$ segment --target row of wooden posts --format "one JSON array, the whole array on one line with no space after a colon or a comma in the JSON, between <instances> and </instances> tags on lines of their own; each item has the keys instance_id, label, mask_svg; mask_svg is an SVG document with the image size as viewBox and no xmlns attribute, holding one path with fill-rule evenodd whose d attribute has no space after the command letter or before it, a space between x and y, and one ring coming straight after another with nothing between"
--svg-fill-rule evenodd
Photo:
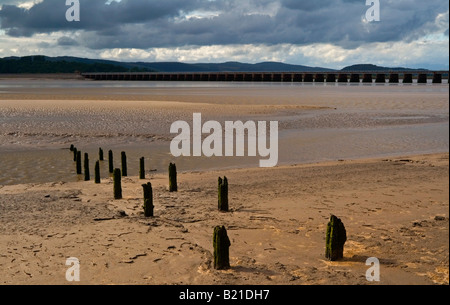
<instances>
[{"instance_id":1,"label":"row of wooden posts","mask_svg":"<svg viewBox=\"0 0 450 305\"><path fill-rule=\"evenodd\" d=\"M332 214L327 225L325 252L325 257L331 261L335 261L343 258L344 245L347 239L346 230L344 225L340 219ZM229 248L231 245L225 226L218 226L214 228L213 237L214 259L214 268L218 270L230 269L229 256ZM113 161L113 153L110 149L109 154L109 171L113 178L114 200L122 199L122 190L121 181L123 176L127 177L127 161L125 152L121 152L122 169L114 168ZM218 210L222 212L229 212L228 191L228 179L219 177L218 180ZM144 196L144 203L143 208L145 217L154 217L153 195L152 184L149 182L142 185ZM178 192L177 179L177 170L175 164L169 163L169 192ZM78 175L82 175L81 166L81 152L72 144L69 150L73 152L76 169ZM95 168L95 184L101 183L100 174L100 161L104 161L104 156L102 148L99 148L99 159L96 163ZM89 162L88 152L84 154L84 171L85 181L90 181ZM139 175L140 179L145 179L145 160L143 156L140 160L140 166Z\"/></svg>"}]
</instances>

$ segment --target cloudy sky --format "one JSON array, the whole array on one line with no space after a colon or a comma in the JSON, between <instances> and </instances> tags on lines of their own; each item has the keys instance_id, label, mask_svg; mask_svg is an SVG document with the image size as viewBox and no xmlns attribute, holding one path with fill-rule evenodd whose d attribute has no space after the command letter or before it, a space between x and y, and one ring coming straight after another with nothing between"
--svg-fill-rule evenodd
<instances>
[{"instance_id":1,"label":"cloudy sky","mask_svg":"<svg viewBox=\"0 0 450 305\"><path fill-rule=\"evenodd\" d=\"M380 22L367 22L365 13L371 6L366 4L366 0L145 0L80 0L80 22L70 22L66 21L66 0L0 0L0 57L34 55L39 54L51 56L73 56L128 61L153 61L214 62L236 61L254 63L266 61L279 61L287 63L336 68L358 63L373 63L378 65L436 69L449 69L449 5L447 0L380 0Z\"/></svg>"}]
</instances>

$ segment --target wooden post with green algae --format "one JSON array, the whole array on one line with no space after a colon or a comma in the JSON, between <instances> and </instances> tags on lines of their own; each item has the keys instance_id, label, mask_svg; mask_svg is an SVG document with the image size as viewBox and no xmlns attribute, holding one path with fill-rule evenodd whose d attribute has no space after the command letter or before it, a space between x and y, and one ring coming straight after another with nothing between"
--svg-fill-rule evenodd
<instances>
[{"instance_id":1,"label":"wooden post with green algae","mask_svg":"<svg viewBox=\"0 0 450 305\"><path fill-rule=\"evenodd\" d=\"M227 232L224 226L217 226L214 230L213 240L214 256L214 268L217 270L225 270L230 268L229 257L229 248L231 245L230 241L227 235Z\"/></svg>"},{"instance_id":2,"label":"wooden post with green algae","mask_svg":"<svg viewBox=\"0 0 450 305\"><path fill-rule=\"evenodd\" d=\"M326 250L325 257L331 261L335 261L343 258L344 245L347 239L345 226L340 219L333 215L331 215L330 220L327 226L326 239Z\"/></svg>"}]
</instances>

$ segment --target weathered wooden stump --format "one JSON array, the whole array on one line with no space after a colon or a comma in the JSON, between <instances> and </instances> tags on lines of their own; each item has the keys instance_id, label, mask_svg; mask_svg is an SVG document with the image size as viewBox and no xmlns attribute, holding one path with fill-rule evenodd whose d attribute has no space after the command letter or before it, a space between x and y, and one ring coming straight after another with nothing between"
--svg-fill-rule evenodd
<instances>
[{"instance_id":1,"label":"weathered wooden stump","mask_svg":"<svg viewBox=\"0 0 450 305\"><path fill-rule=\"evenodd\" d=\"M219 211L226 212L230 211L229 210L228 199L228 181L226 176L223 180L220 176L218 182L218 207Z\"/></svg>"},{"instance_id":2,"label":"weathered wooden stump","mask_svg":"<svg viewBox=\"0 0 450 305\"><path fill-rule=\"evenodd\" d=\"M85 153L84 156L84 173L85 177L84 180L86 181L90 181L90 177L89 164L89 158L88 153Z\"/></svg>"},{"instance_id":3,"label":"weathered wooden stump","mask_svg":"<svg viewBox=\"0 0 450 305\"><path fill-rule=\"evenodd\" d=\"M99 161L104 161L104 153L102 148L99 148Z\"/></svg>"},{"instance_id":4,"label":"weathered wooden stump","mask_svg":"<svg viewBox=\"0 0 450 305\"><path fill-rule=\"evenodd\" d=\"M230 268L229 257L229 247L232 245L227 235L227 231L224 226L217 226L214 230L213 240L214 256L214 268L218 270L224 270Z\"/></svg>"},{"instance_id":5,"label":"weathered wooden stump","mask_svg":"<svg viewBox=\"0 0 450 305\"><path fill-rule=\"evenodd\" d=\"M81 158L82 160L81 155L81 151L77 151L76 166L77 175L81 175L82 173Z\"/></svg>"},{"instance_id":6,"label":"weathered wooden stump","mask_svg":"<svg viewBox=\"0 0 450 305\"><path fill-rule=\"evenodd\" d=\"M122 195L121 178L122 178L121 171L120 169L114 169L113 173L114 189L114 199L122 199Z\"/></svg>"},{"instance_id":7,"label":"weathered wooden stump","mask_svg":"<svg viewBox=\"0 0 450 305\"><path fill-rule=\"evenodd\" d=\"M144 184L142 185L144 194L144 213L145 217L153 217L154 215L153 196L152 185L149 181L147 184Z\"/></svg>"},{"instance_id":8,"label":"weathered wooden stump","mask_svg":"<svg viewBox=\"0 0 450 305\"><path fill-rule=\"evenodd\" d=\"M96 161L95 168L95 182L96 184L100 184L101 183L100 170L100 161L98 161L100 160Z\"/></svg>"},{"instance_id":9,"label":"weathered wooden stump","mask_svg":"<svg viewBox=\"0 0 450 305\"><path fill-rule=\"evenodd\" d=\"M140 178L141 180L145 179L145 158L143 157L141 158L140 159L140 171L139 169Z\"/></svg>"},{"instance_id":10,"label":"weathered wooden stump","mask_svg":"<svg viewBox=\"0 0 450 305\"><path fill-rule=\"evenodd\" d=\"M170 162L169 169L169 192L176 192L178 191L177 184L177 172L176 165L171 163Z\"/></svg>"},{"instance_id":11,"label":"weathered wooden stump","mask_svg":"<svg viewBox=\"0 0 450 305\"><path fill-rule=\"evenodd\" d=\"M343 258L344 245L347 239L346 232L344 225L340 219L333 215L332 215L329 222L327 226L326 239L326 250L325 254L326 258L331 261L335 261Z\"/></svg>"},{"instance_id":12,"label":"weathered wooden stump","mask_svg":"<svg viewBox=\"0 0 450 305\"><path fill-rule=\"evenodd\" d=\"M109 150L109 154L108 158L109 164L109 173L112 174L113 174L114 169L113 154L112 150Z\"/></svg>"},{"instance_id":13,"label":"weathered wooden stump","mask_svg":"<svg viewBox=\"0 0 450 305\"><path fill-rule=\"evenodd\" d=\"M121 152L121 156L122 170L122 175L123 177L127 177L128 176L127 173L127 161L126 152Z\"/></svg>"}]
</instances>

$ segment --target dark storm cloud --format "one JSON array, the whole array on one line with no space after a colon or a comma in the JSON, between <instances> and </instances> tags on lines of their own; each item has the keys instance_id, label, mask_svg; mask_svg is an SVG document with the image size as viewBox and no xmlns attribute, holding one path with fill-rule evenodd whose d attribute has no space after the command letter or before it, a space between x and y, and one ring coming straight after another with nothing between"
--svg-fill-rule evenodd
<instances>
[{"instance_id":1,"label":"dark storm cloud","mask_svg":"<svg viewBox=\"0 0 450 305\"><path fill-rule=\"evenodd\" d=\"M66 0L46 0L35 5L28 10L14 5L3 5L0 11L0 16L1 28L5 30L9 36L30 36L36 33L49 33L64 30L78 30L101 31L119 27L123 25L139 23L151 22L160 18L171 18L178 15L182 9L189 9L191 6L196 7L198 1L172 0L157 1L133 0L124 0L120 2L113 2L109 5L103 0L80 0L80 8L81 22L68 22L65 16L69 6L65 6Z\"/></svg>"},{"instance_id":2,"label":"dark storm cloud","mask_svg":"<svg viewBox=\"0 0 450 305\"><path fill-rule=\"evenodd\" d=\"M409 0L386 1L381 0L381 22L371 23L363 22L366 9L365 0L281 0L277 1L237 0L210 1L206 0L125 0L108 4L103 0L81 0L81 22L68 22L64 19L67 8L64 0L45 0L28 10L12 5L3 5L0 11L1 28L10 36L31 36L37 33L49 33L64 30L82 30L78 37L78 43L91 48L136 48L169 47L192 45L263 44L289 43L293 44L330 43L350 48L370 42L407 41L436 30L435 20L438 15L448 12L448 0L431 0L427 1ZM208 18L184 18L200 12L212 12ZM446 28L442 30L442 34L448 33L448 22Z\"/></svg>"}]
</instances>

